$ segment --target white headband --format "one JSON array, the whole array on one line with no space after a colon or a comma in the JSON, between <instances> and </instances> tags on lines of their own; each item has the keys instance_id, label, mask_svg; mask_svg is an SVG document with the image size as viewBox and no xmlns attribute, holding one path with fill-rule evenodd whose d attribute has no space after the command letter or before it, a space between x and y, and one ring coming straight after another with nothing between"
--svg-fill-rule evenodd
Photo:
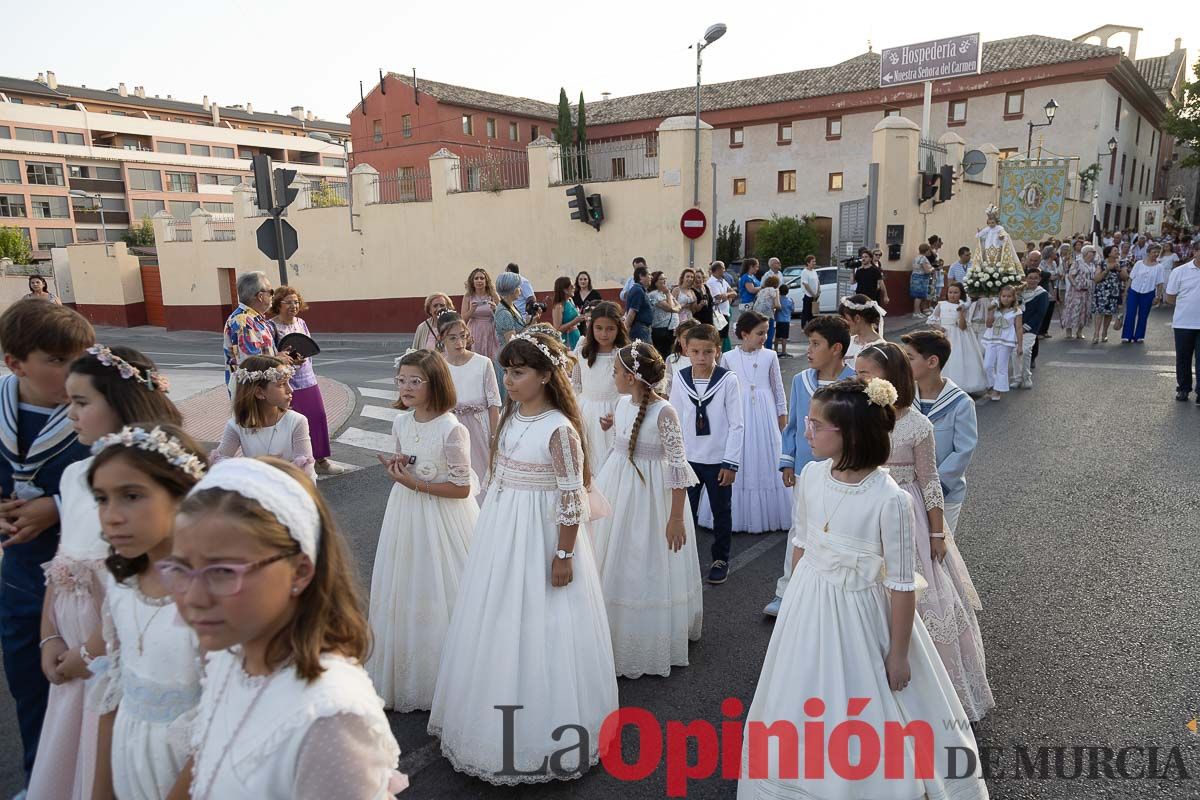
<instances>
[{"instance_id":1,"label":"white headband","mask_svg":"<svg viewBox=\"0 0 1200 800\"><path fill-rule=\"evenodd\" d=\"M222 460L209 469L204 478L196 484L189 494L194 494L209 489L221 489L233 492L259 503L284 526L303 552L315 565L317 558L321 524L316 504L305 487L282 470L258 460L247 458L232 458Z\"/></svg>"},{"instance_id":2,"label":"white headband","mask_svg":"<svg viewBox=\"0 0 1200 800\"><path fill-rule=\"evenodd\" d=\"M849 297L843 297L840 302L841 306L854 310L861 311L869 309L875 309L881 318L887 315L887 311L874 300L869 300L865 303L857 303L850 300Z\"/></svg>"}]
</instances>

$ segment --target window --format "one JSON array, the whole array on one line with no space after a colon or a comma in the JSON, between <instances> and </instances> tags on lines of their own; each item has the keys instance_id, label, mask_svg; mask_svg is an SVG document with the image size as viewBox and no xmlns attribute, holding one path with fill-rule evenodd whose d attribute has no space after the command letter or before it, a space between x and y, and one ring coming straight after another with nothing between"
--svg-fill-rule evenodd
<instances>
[{"instance_id":1,"label":"window","mask_svg":"<svg viewBox=\"0 0 1200 800\"><path fill-rule=\"evenodd\" d=\"M16 140L46 143L53 143L54 140L52 131L46 130L18 127L16 129Z\"/></svg>"},{"instance_id":2,"label":"window","mask_svg":"<svg viewBox=\"0 0 1200 800\"><path fill-rule=\"evenodd\" d=\"M132 201L133 213L133 217L138 220L152 217L160 211L165 211L165 202L161 200L135 200Z\"/></svg>"},{"instance_id":3,"label":"window","mask_svg":"<svg viewBox=\"0 0 1200 800\"><path fill-rule=\"evenodd\" d=\"M340 168L345 168L345 158L325 156L323 160L325 166Z\"/></svg>"},{"instance_id":4,"label":"window","mask_svg":"<svg viewBox=\"0 0 1200 800\"><path fill-rule=\"evenodd\" d=\"M190 148L191 155L208 157L211 156L211 147L206 145L198 145L192 144Z\"/></svg>"},{"instance_id":5,"label":"window","mask_svg":"<svg viewBox=\"0 0 1200 800\"><path fill-rule=\"evenodd\" d=\"M83 135L78 133L60 132L58 134L58 141L60 144L79 145L83 145L84 143Z\"/></svg>"},{"instance_id":6,"label":"window","mask_svg":"<svg viewBox=\"0 0 1200 800\"><path fill-rule=\"evenodd\" d=\"M624 157L611 158L610 173L612 179L624 179L626 176L626 161Z\"/></svg>"},{"instance_id":7,"label":"window","mask_svg":"<svg viewBox=\"0 0 1200 800\"><path fill-rule=\"evenodd\" d=\"M36 229L39 249L48 249L52 247L63 247L74 243L73 233L70 228L57 228L53 229L40 228Z\"/></svg>"},{"instance_id":8,"label":"window","mask_svg":"<svg viewBox=\"0 0 1200 800\"><path fill-rule=\"evenodd\" d=\"M1126 173L1126 162L1127 156L1123 154L1121 157L1120 178L1118 185L1119 190L1123 187L1124 181L1124 177Z\"/></svg>"},{"instance_id":9,"label":"window","mask_svg":"<svg viewBox=\"0 0 1200 800\"><path fill-rule=\"evenodd\" d=\"M467 136L473 135L473 116L465 113L462 117L462 132Z\"/></svg>"},{"instance_id":10,"label":"window","mask_svg":"<svg viewBox=\"0 0 1200 800\"><path fill-rule=\"evenodd\" d=\"M1138 162L1136 156L1132 162L1132 170L1131 170L1129 187L1130 191L1133 191L1135 183L1137 179L1138 171Z\"/></svg>"},{"instance_id":11,"label":"window","mask_svg":"<svg viewBox=\"0 0 1200 800\"><path fill-rule=\"evenodd\" d=\"M1001 149L999 153L999 159L1003 160L1014 157L1019 153L1019 149L1015 147Z\"/></svg>"},{"instance_id":12,"label":"window","mask_svg":"<svg viewBox=\"0 0 1200 800\"><path fill-rule=\"evenodd\" d=\"M92 167L91 172L94 179L104 180L121 181L122 179L121 169L116 167Z\"/></svg>"},{"instance_id":13,"label":"window","mask_svg":"<svg viewBox=\"0 0 1200 800\"><path fill-rule=\"evenodd\" d=\"M896 108L889 108L885 110L883 114L884 118L896 116L900 116L900 109Z\"/></svg>"},{"instance_id":14,"label":"window","mask_svg":"<svg viewBox=\"0 0 1200 800\"><path fill-rule=\"evenodd\" d=\"M24 195L12 195L0 194L0 217L8 217L13 218L26 216L26 209Z\"/></svg>"},{"instance_id":15,"label":"window","mask_svg":"<svg viewBox=\"0 0 1200 800\"><path fill-rule=\"evenodd\" d=\"M374 143L383 143L383 124L381 119L377 119L372 121L372 134Z\"/></svg>"},{"instance_id":16,"label":"window","mask_svg":"<svg viewBox=\"0 0 1200 800\"><path fill-rule=\"evenodd\" d=\"M536 141L540 136L540 127L537 125L531 125L530 141Z\"/></svg>"},{"instance_id":17,"label":"window","mask_svg":"<svg viewBox=\"0 0 1200 800\"><path fill-rule=\"evenodd\" d=\"M1152 158L1155 154L1155 152L1157 141L1157 131L1152 131L1152 136L1150 150L1150 154Z\"/></svg>"},{"instance_id":18,"label":"window","mask_svg":"<svg viewBox=\"0 0 1200 800\"><path fill-rule=\"evenodd\" d=\"M1135 146L1140 142L1140 136L1141 124L1142 120L1139 114L1136 121L1135 134Z\"/></svg>"},{"instance_id":19,"label":"window","mask_svg":"<svg viewBox=\"0 0 1200 800\"><path fill-rule=\"evenodd\" d=\"M730 148L741 148L744 144L744 129L741 127L735 127L729 129L729 144Z\"/></svg>"},{"instance_id":20,"label":"window","mask_svg":"<svg viewBox=\"0 0 1200 800\"><path fill-rule=\"evenodd\" d=\"M497 127L495 118L488 117L486 121L486 132L487 138L491 139L496 138L497 132Z\"/></svg>"},{"instance_id":21,"label":"window","mask_svg":"<svg viewBox=\"0 0 1200 800\"><path fill-rule=\"evenodd\" d=\"M27 182L31 184L65 186L63 166L54 164L27 162L26 166Z\"/></svg>"},{"instance_id":22,"label":"window","mask_svg":"<svg viewBox=\"0 0 1200 800\"><path fill-rule=\"evenodd\" d=\"M949 101L948 107L948 114L947 125L960 125L965 124L967 116L967 99Z\"/></svg>"},{"instance_id":23,"label":"window","mask_svg":"<svg viewBox=\"0 0 1200 800\"><path fill-rule=\"evenodd\" d=\"M169 205L171 215L177 219L188 219L192 212L200 208L200 203L195 201L171 201Z\"/></svg>"},{"instance_id":24,"label":"window","mask_svg":"<svg viewBox=\"0 0 1200 800\"><path fill-rule=\"evenodd\" d=\"M796 192L796 172L793 170L786 171L779 171L777 175L777 191L781 193Z\"/></svg>"},{"instance_id":25,"label":"window","mask_svg":"<svg viewBox=\"0 0 1200 800\"><path fill-rule=\"evenodd\" d=\"M14 97L10 97L8 102L15 104L24 104L24 100L20 98Z\"/></svg>"},{"instance_id":26,"label":"window","mask_svg":"<svg viewBox=\"0 0 1200 800\"><path fill-rule=\"evenodd\" d=\"M166 190L170 192L196 192L197 188L196 173L168 172Z\"/></svg>"},{"instance_id":27,"label":"window","mask_svg":"<svg viewBox=\"0 0 1200 800\"><path fill-rule=\"evenodd\" d=\"M1019 90L1005 93L1004 117L1018 117L1023 114L1024 90Z\"/></svg>"},{"instance_id":28,"label":"window","mask_svg":"<svg viewBox=\"0 0 1200 800\"><path fill-rule=\"evenodd\" d=\"M221 174L201 173L199 183L202 185L236 186L243 181L242 177L237 175L227 175Z\"/></svg>"},{"instance_id":29,"label":"window","mask_svg":"<svg viewBox=\"0 0 1200 800\"><path fill-rule=\"evenodd\" d=\"M0 183L22 183L18 160L0 160Z\"/></svg>"},{"instance_id":30,"label":"window","mask_svg":"<svg viewBox=\"0 0 1200 800\"><path fill-rule=\"evenodd\" d=\"M214 157L227 158L231 159L236 157L235 156L234 148L230 147L217 146L213 146L212 149Z\"/></svg>"},{"instance_id":31,"label":"window","mask_svg":"<svg viewBox=\"0 0 1200 800\"><path fill-rule=\"evenodd\" d=\"M118 110L109 110L107 113L114 116L127 116L126 112Z\"/></svg>"},{"instance_id":32,"label":"window","mask_svg":"<svg viewBox=\"0 0 1200 800\"><path fill-rule=\"evenodd\" d=\"M101 198L101 207L106 211L125 212L127 209L125 201L123 198Z\"/></svg>"},{"instance_id":33,"label":"window","mask_svg":"<svg viewBox=\"0 0 1200 800\"><path fill-rule=\"evenodd\" d=\"M841 172L828 173L827 190L830 191L842 191L843 187L843 173Z\"/></svg>"},{"instance_id":34,"label":"window","mask_svg":"<svg viewBox=\"0 0 1200 800\"><path fill-rule=\"evenodd\" d=\"M1119 97L1116 108L1115 128L1119 131L1122 113L1123 98Z\"/></svg>"},{"instance_id":35,"label":"window","mask_svg":"<svg viewBox=\"0 0 1200 800\"><path fill-rule=\"evenodd\" d=\"M516 122L509 122L509 138L511 141L515 141L519 140L519 124Z\"/></svg>"},{"instance_id":36,"label":"window","mask_svg":"<svg viewBox=\"0 0 1200 800\"><path fill-rule=\"evenodd\" d=\"M792 122L784 122L777 125L777 144L782 145L789 145L792 141Z\"/></svg>"},{"instance_id":37,"label":"window","mask_svg":"<svg viewBox=\"0 0 1200 800\"><path fill-rule=\"evenodd\" d=\"M1117 162L1117 153L1114 149L1110 157L1110 164L1108 178L1108 183L1112 186L1116 174Z\"/></svg>"},{"instance_id":38,"label":"window","mask_svg":"<svg viewBox=\"0 0 1200 800\"><path fill-rule=\"evenodd\" d=\"M1103 226L1105 229L1109 229L1110 225L1110 220L1112 208L1112 204L1106 202L1104 207Z\"/></svg>"},{"instance_id":39,"label":"window","mask_svg":"<svg viewBox=\"0 0 1200 800\"><path fill-rule=\"evenodd\" d=\"M183 155L187 153L186 145L183 143L163 141L158 141L157 146L158 152Z\"/></svg>"},{"instance_id":40,"label":"window","mask_svg":"<svg viewBox=\"0 0 1200 800\"><path fill-rule=\"evenodd\" d=\"M0 126L0 139L11 139L11 132L9 126Z\"/></svg>"},{"instance_id":41,"label":"window","mask_svg":"<svg viewBox=\"0 0 1200 800\"><path fill-rule=\"evenodd\" d=\"M233 214L233 202L206 202L202 204L204 209L215 214Z\"/></svg>"},{"instance_id":42,"label":"window","mask_svg":"<svg viewBox=\"0 0 1200 800\"><path fill-rule=\"evenodd\" d=\"M99 230L94 228L76 228L76 237L78 242L95 242L99 241Z\"/></svg>"},{"instance_id":43,"label":"window","mask_svg":"<svg viewBox=\"0 0 1200 800\"><path fill-rule=\"evenodd\" d=\"M150 170L129 168L128 172L129 182L131 190L154 191L162 191L163 187L161 173L156 170Z\"/></svg>"},{"instance_id":44,"label":"window","mask_svg":"<svg viewBox=\"0 0 1200 800\"><path fill-rule=\"evenodd\" d=\"M733 178L733 195L738 196L745 195L747 188L747 178Z\"/></svg>"},{"instance_id":45,"label":"window","mask_svg":"<svg viewBox=\"0 0 1200 800\"><path fill-rule=\"evenodd\" d=\"M1128 230L1131 226L1131 218L1132 206L1130 206L1125 208L1125 220L1124 227Z\"/></svg>"},{"instance_id":46,"label":"window","mask_svg":"<svg viewBox=\"0 0 1200 800\"><path fill-rule=\"evenodd\" d=\"M826 119L826 140L840 139L842 134L842 117L830 117Z\"/></svg>"}]
</instances>

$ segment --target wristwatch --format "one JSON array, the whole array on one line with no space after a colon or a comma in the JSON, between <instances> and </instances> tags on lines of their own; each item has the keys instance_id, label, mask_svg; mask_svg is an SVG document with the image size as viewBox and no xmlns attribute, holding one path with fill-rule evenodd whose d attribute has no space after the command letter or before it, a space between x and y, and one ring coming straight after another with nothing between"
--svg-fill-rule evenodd
<instances>
[{"instance_id":1,"label":"wristwatch","mask_svg":"<svg viewBox=\"0 0 1200 800\"><path fill-rule=\"evenodd\" d=\"M561 549L555 551L555 558L561 560L565 560L573 558L573 552L569 552Z\"/></svg>"}]
</instances>

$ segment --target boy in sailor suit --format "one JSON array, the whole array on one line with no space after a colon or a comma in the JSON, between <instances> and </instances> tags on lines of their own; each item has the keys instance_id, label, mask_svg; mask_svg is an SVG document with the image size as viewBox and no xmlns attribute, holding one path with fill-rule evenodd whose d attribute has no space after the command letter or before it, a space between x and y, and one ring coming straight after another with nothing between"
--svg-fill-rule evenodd
<instances>
[{"instance_id":1,"label":"boy in sailor suit","mask_svg":"<svg viewBox=\"0 0 1200 800\"><path fill-rule=\"evenodd\" d=\"M716 364L721 351L721 339L712 325L702 324L685 334L684 349L691 362L672 383L670 401L679 416L688 460L700 482L688 490L693 519L696 524L702 491L707 491L714 518L714 541L711 552L712 560L708 575L708 583L719 584L726 581L732 540L731 488L739 469L743 446L743 422L742 403L737 375Z\"/></svg>"}]
</instances>

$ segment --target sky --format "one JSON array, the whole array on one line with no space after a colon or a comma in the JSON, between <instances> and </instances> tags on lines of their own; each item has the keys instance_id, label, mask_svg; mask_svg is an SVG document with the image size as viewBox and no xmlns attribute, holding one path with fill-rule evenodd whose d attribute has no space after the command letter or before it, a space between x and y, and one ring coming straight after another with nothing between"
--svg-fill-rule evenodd
<instances>
[{"instance_id":1,"label":"sky","mask_svg":"<svg viewBox=\"0 0 1200 800\"><path fill-rule=\"evenodd\" d=\"M23 4L20 14L4 14L7 35L0 61L0 74L28 79L52 69L61 83L99 88L144 85L148 94L198 102L205 95L224 105L252 103L256 111L283 112L298 104L327 120L344 121L359 98L359 80L368 92L377 81L379 68L496 92L556 102L562 86L574 103L582 91L589 102L599 100L603 91L618 96L695 84L695 54L687 48L714 22L725 22L729 32L704 52L703 79L708 83L832 65L873 49L979 32L985 41L1035 33L1069 40L1103 24L1141 25L1137 57L1167 54L1180 36L1194 65L1200 44L1200 3L1175 3L1153 16L1126 2L1092 0L1085 4L1016 0L1000 4L900 3L893 0L865 0L823 5L746 0L736 3L695 0L687 4L626 0L583 3L486 3L464 0L446 5L399 0L358 0L352 4L313 0L212 0L196 3L126 0L119 8L91 1L65 0L52 4Z\"/></svg>"}]
</instances>

